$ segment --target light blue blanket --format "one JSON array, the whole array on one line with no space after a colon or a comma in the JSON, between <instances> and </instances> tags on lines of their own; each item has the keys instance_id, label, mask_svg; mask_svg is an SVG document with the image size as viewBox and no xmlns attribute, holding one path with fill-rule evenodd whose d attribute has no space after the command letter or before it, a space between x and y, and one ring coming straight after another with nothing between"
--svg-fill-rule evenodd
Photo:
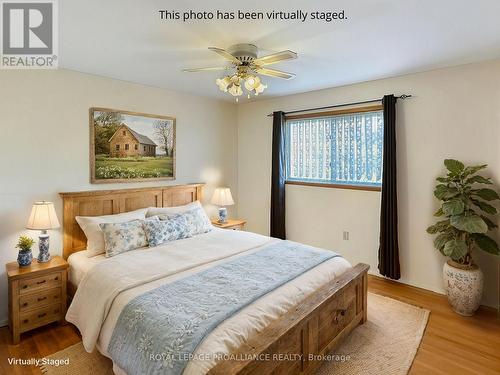
<instances>
[{"instance_id":1,"label":"light blue blanket","mask_svg":"<svg viewBox=\"0 0 500 375\"><path fill-rule=\"evenodd\" d=\"M283 241L267 246L261 250L214 266L208 269L154 289L136 297L128 303L122 311L114 330L108 349L115 363L130 375L157 374L181 374L201 341L222 322L252 302L321 263L338 255L332 252L313 248L288 241Z\"/></svg>"}]
</instances>

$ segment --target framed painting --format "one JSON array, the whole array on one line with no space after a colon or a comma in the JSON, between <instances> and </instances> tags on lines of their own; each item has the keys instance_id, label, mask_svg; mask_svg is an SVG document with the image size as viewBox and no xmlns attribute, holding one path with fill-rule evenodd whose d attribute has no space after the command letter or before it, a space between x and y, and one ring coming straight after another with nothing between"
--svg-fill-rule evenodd
<instances>
[{"instance_id":1,"label":"framed painting","mask_svg":"<svg viewBox=\"0 0 500 375\"><path fill-rule=\"evenodd\" d=\"M89 113L90 121L90 169L91 183L108 183L165 180L175 179L176 133L174 117L133 112L103 108L90 108Z\"/></svg>"}]
</instances>

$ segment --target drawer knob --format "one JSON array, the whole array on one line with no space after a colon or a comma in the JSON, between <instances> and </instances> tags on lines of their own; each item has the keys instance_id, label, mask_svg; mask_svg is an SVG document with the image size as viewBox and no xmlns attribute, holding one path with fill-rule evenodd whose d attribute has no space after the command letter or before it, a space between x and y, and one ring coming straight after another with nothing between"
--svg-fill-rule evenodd
<instances>
[{"instance_id":1,"label":"drawer knob","mask_svg":"<svg viewBox=\"0 0 500 375\"><path fill-rule=\"evenodd\" d=\"M55 277L54 281L55 279L57 282L58 278L59 277Z\"/></svg>"},{"instance_id":2,"label":"drawer knob","mask_svg":"<svg viewBox=\"0 0 500 375\"><path fill-rule=\"evenodd\" d=\"M24 304L23 302L23 307L29 306L28 305L28 304L26 301Z\"/></svg>"},{"instance_id":3,"label":"drawer knob","mask_svg":"<svg viewBox=\"0 0 500 375\"><path fill-rule=\"evenodd\" d=\"M39 302L47 299L47 297L41 297L37 298L37 301Z\"/></svg>"},{"instance_id":4,"label":"drawer knob","mask_svg":"<svg viewBox=\"0 0 500 375\"><path fill-rule=\"evenodd\" d=\"M345 309L338 309L334 318L334 323L337 324L339 323L339 317L341 317L345 316L347 310Z\"/></svg>"},{"instance_id":5,"label":"drawer knob","mask_svg":"<svg viewBox=\"0 0 500 375\"><path fill-rule=\"evenodd\" d=\"M28 319L24 319L23 322L23 323L27 324L25 323L28 323L29 320Z\"/></svg>"},{"instance_id":6,"label":"drawer knob","mask_svg":"<svg viewBox=\"0 0 500 375\"><path fill-rule=\"evenodd\" d=\"M23 285L23 287L21 288L26 289L27 287L27 285Z\"/></svg>"},{"instance_id":7,"label":"drawer knob","mask_svg":"<svg viewBox=\"0 0 500 375\"><path fill-rule=\"evenodd\" d=\"M46 313L41 313L43 314L38 314L38 318L42 318L42 317L46 316Z\"/></svg>"},{"instance_id":8,"label":"drawer knob","mask_svg":"<svg viewBox=\"0 0 500 375\"><path fill-rule=\"evenodd\" d=\"M43 281L38 281L37 283L38 285L43 284L47 281L45 280L41 280Z\"/></svg>"}]
</instances>

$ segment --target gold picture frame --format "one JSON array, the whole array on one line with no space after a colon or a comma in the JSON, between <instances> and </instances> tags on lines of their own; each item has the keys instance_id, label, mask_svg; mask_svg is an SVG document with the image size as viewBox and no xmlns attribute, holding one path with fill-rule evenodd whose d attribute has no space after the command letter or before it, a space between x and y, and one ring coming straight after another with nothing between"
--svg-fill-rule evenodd
<instances>
[{"instance_id":1,"label":"gold picture frame","mask_svg":"<svg viewBox=\"0 0 500 375\"><path fill-rule=\"evenodd\" d=\"M151 114L99 107L91 107L89 111L90 145L90 180L91 184L112 183L139 182L165 180L176 180L176 121L175 117Z\"/></svg>"}]
</instances>

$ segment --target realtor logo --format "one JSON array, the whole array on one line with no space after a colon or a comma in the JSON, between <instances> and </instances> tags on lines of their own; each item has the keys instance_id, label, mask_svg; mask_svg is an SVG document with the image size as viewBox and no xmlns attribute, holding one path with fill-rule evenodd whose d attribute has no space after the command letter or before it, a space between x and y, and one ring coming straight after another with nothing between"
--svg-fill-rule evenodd
<instances>
[{"instance_id":1,"label":"realtor logo","mask_svg":"<svg viewBox=\"0 0 500 375\"><path fill-rule=\"evenodd\" d=\"M0 67L4 69L57 69L57 40L57 5L56 0L38 0L26 2L11 0L0 0L1 17L1 54Z\"/></svg>"}]
</instances>

